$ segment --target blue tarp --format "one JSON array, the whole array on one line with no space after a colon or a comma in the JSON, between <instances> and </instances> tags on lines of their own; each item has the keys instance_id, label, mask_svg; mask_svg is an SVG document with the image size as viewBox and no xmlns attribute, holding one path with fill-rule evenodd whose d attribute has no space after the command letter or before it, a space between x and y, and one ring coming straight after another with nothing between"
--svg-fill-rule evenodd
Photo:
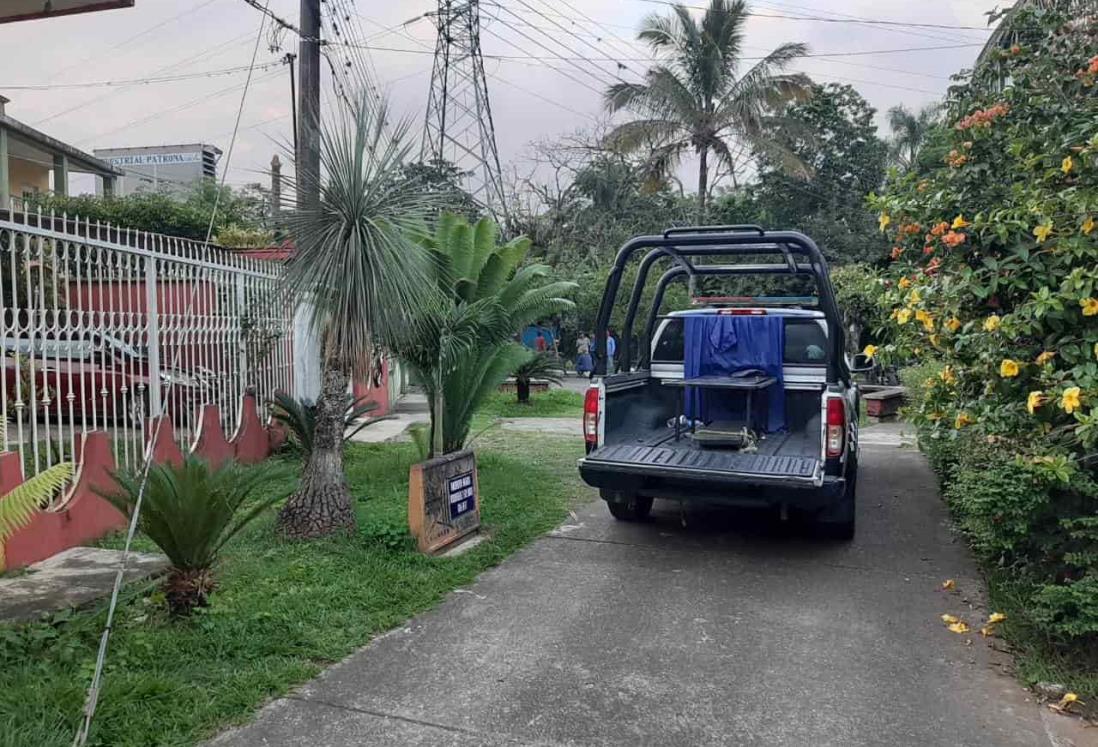
<instances>
[{"instance_id":1,"label":"blue tarp","mask_svg":"<svg viewBox=\"0 0 1098 747\"><path fill-rule=\"evenodd\" d=\"M713 375L729 375L749 369L756 369L776 378L778 383L754 395L754 420L765 407L767 414L767 432L776 432L785 428L785 403L782 367L785 337L784 319L777 316L721 315L685 316L684 379ZM743 392L706 391L686 389L685 413L692 418L697 411L699 419L707 422L721 419L742 418L744 397Z\"/></svg>"}]
</instances>

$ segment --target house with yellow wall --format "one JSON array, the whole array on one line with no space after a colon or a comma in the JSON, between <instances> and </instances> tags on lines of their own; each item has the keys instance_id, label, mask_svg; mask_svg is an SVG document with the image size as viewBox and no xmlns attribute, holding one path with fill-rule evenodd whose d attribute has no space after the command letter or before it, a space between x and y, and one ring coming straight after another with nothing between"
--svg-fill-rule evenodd
<instances>
[{"instance_id":1,"label":"house with yellow wall","mask_svg":"<svg viewBox=\"0 0 1098 747\"><path fill-rule=\"evenodd\" d=\"M51 193L63 195L68 194L70 173L88 173L102 181L104 194L113 194L116 179L124 173L104 161L47 135L8 115L5 110L9 100L0 94L0 210L9 210L13 206L20 210L25 201L36 195Z\"/></svg>"}]
</instances>

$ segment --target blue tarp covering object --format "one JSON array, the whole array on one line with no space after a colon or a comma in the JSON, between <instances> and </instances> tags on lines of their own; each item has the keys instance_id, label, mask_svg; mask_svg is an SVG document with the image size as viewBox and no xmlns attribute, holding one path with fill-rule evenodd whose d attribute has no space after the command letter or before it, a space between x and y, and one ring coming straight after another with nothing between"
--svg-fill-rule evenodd
<instances>
[{"instance_id":1,"label":"blue tarp covering object","mask_svg":"<svg viewBox=\"0 0 1098 747\"><path fill-rule=\"evenodd\" d=\"M785 400L782 369L785 337L784 319L780 316L722 315L700 315L685 317L684 379L715 375L730 375L745 370L756 369L775 377L778 382L754 398L754 418L765 405L768 414L767 432L776 432L785 428ZM743 415L743 393L736 393L733 404L728 404L728 392L701 391L691 388L685 391L685 413L692 418L697 411L699 419L707 422L718 419L739 418Z\"/></svg>"}]
</instances>

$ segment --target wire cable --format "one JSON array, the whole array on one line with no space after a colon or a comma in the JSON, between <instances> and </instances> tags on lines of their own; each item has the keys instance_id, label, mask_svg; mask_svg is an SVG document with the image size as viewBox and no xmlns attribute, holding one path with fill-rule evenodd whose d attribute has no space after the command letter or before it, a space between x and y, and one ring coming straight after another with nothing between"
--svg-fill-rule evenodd
<instances>
[{"instance_id":1,"label":"wire cable","mask_svg":"<svg viewBox=\"0 0 1098 747\"><path fill-rule=\"evenodd\" d=\"M98 702L110 636L120 593L124 580L127 562L138 526L138 522L153 459L153 449L164 421L167 417L167 406L174 378L169 378L165 385L165 394L162 398L160 412L145 449L143 468L122 554L114 582L103 633L100 639L93 676L87 691L83 719L79 725L73 741L73 747L84 747L87 743ZM225 184L228 169L227 164L211 211L210 219L203 248L208 248ZM231 159L251 79L250 73L240 99L233 136L226 154L226 163ZM252 56L253 66L258 54L259 46L266 20L265 14L260 23ZM187 307L186 315L190 316L199 285L194 283ZM173 352L173 359L169 371L177 365L181 350L178 346Z\"/></svg>"},{"instance_id":2,"label":"wire cable","mask_svg":"<svg viewBox=\"0 0 1098 747\"><path fill-rule=\"evenodd\" d=\"M98 87L121 87L181 81L235 74L252 70L260 71L283 65L281 61L259 64L253 68L247 65L221 69L167 76L117 80L93 81L59 84L31 84L3 85L3 89L14 90L41 91L60 89L74 89Z\"/></svg>"}]
</instances>

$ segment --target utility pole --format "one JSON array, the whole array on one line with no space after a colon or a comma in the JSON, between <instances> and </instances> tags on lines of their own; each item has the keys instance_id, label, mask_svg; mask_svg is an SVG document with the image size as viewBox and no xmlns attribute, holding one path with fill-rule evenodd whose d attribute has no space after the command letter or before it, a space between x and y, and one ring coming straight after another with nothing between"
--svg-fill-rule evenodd
<instances>
[{"instance_id":1,"label":"utility pole","mask_svg":"<svg viewBox=\"0 0 1098 747\"><path fill-rule=\"evenodd\" d=\"M320 0L300 0L299 95L296 154L297 204L303 209L319 202L320 172L320 147L319 140L320 112L320 47L321 19Z\"/></svg>"},{"instance_id":2,"label":"utility pole","mask_svg":"<svg viewBox=\"0 0 1098 747\"><path fill-rule=\"evenodd\" d=\"M465 173L469 192L501 224L506 224L507 208L480 45L479 0L438 0L437 12L432 13L437 27L437 38L421 155L423 160L434 165L452 164Z\"/></svg>"},{"instance_id":3,"label":"utility pole","mask_svg":"<svg viewBox=\"0 0 1098 747\"><path fill-rule=\"evenodd\" d=\"M294 65L297 55L287 52L283 58L283 62L289 66L290 78L291 108L294 152L294 157L295 161L299 158L298 147L298 128L296 82Z\"/></svg>"}]
</instances>

